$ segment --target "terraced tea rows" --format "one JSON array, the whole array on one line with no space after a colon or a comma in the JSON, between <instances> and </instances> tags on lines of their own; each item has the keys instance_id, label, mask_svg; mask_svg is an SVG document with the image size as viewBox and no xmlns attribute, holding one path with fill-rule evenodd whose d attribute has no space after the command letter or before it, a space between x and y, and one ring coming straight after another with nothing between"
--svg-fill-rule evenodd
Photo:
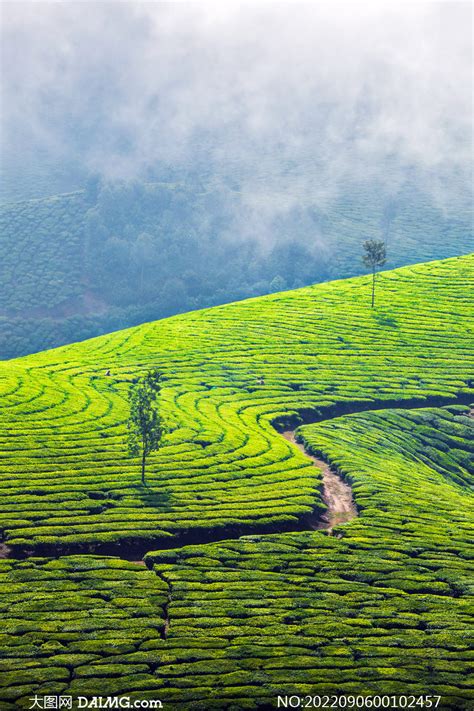
<instances>
[{"instance_id":1,"label":"terraced tea rows","mask_svg":"<svg viewBox=\"0 0 474 711\"><path fill-rule=\"evenodd\" d=\"M474 401L474 257L470 256L383 273L380 279L377 309L371 310L368 278L329 283L181 316L1 365L0 506L4 542L15 556L33 551L36 558L0 561L6 604L11 606L12 624L4 629L5 709L25 708L27 693L52 688L51 693L128 693L166 700L171 708L255 708L275 701L277 693L441 693L445 708L467 708L470 693L466 632L469 612L467 551L472 515L466 487L472 472L472 421L465 406L439 409L439 404ZM165 449L150 458L149 488L141 488L138 463L127 458L125 442L126 393L131 381L151 366L164 372L163 410L172 430ZM275 533L297 526L307 513L324 510L318 472L309 460L274 429L364 409L369 410L304 426L299 432L310 447L334 463L352 483L360 516L328 537L323 532ZM151 552L146 559L156 572L108 556L64 555L73 552L134 552L253 532L249 538ZM386 410L402 403L424 410ZM48 662L56 670L50 679L45 672ZM31 602L31 590L38 591L39 603Z\"/></svg>"},{"instance_id":2,"label":"terraced tea rows","mask_svg":"<svg viewBox=\"0 0 474 711\"><path fill-rule=\"evenodd\" d=\"M74 678L77 689L91 687L91 678L98 694L104 687L110 695L116 691L143 688L140 682L146 679L145 689L154 689L152 675L156 653L149 654L139 662L137 656L137 648L154 648L164 628L162 608L167 598L167 586L143 567L117 559L82 556L54 560L2 561L0 579L2 623L1 642L0 677L2 708L30 707L29 698L35 695L51 695L65 692Z\"/></svg>"},{"instance_id":3,"label":"terraced tea rows","mask_svg":"<svg viewBox=\"0 0 474 711\"><path fill-rule=\"evenodd\" d=\"M472 244L472 203L470 187L461 174L450 176L449 183L439 189L450 198L443 207L433 203L432 191L424 192L425 178L413 175L401 186L398 171L386 164L385 187L369 177L366 183L348 181L326 205L315 204L313 190L280 202L280 217L271 221L265 200L260 204L256 195L252 197L254 215L249 221L250 228L239 243L231 236L242 232L239 215L248 211L238 187L243 176L236 176L233 189L202 174L197 182L189 175L168 176L165 183L113 182L101 186L92 179L84 190L47 198L0 205L0 358L11 358L181 312L328 279L354 276L362 271L360 252L362 238L384 238L389 246L389 268L433 258L441 259L470 251ZM264 215L260 229L271 229L273 248L264 247L253 218ZM299 167L317 185L321 179L311 160ZM78 177L64 175L64 185L77 186ZM0 173L7 167L2 159ZM294 210L295 199L301 207Z\"/></svg>"},{"instance_id":4,"label":"terraced tea rows","mask_svg":"<svg viewBox=\"0 0 474 711\"><path fill-rule=\"evenodd\" d=\"M8 652L0 667L9 686L6 696L20 705L31 694L93 695L105 686L107 693L130 693L132 698L160 698L173 708L251 708L274 705L277 695L404 694L442 696L442 708L467 709L474 698L467 631L473 611L467 596L473 572L468 544L474 504L465 487L473 475L474 423L465 406L441 409L361 413L302 428L301 433L310 446L330 457L351 481L361 516L339 532L345 537L327 537L318 532L245 537L238 540L149 554L146 559L158 575L115 559L81 556L56 560L4 561L0 590L11 619L4 629L2 644ZM424 497L405 492L408 477ZM420 442L429 456L420 461ZM38 595L31 599L32 584Z\"/></svg>"},{"instance_id":5,"label":"terraced tea rows","mask_svg":"<svg viewBox=\"0 0 474 711\"><path fill-rule=\"evenodd\" d=\"M367 278L327 284L178 317L1 365L5 393L1 415L0 507L6 543L46 551L59 543L86 550L89 545L163 540L194 531L289 525L321 504L313 469L306 459L274 432L270 422L300 409L319 410L343 403L389 401L422 403L429 396L453 401L462 391L468 399L473 369L472 340L472 257L386 273L380 280L379 309L367 308ZM163 452L151 459L149 491L141 489L136 462L128 458L125 444L126 392L132 378L153 365L165 373L163 408L173 431ZM113 377L103 375L109 367Z\"/></svg>"},{"instance_id":6,"label":"terraced tea rows","mask_svg":"<svg viewBox=\"0 0 474 711\"><path fill-rule=\"evenodd\" d=\"M199 686L204 709L206 697L231 700L237 708L246 708L252 697L275 704L276 694L440 694L444 708L472 708L474 685L470 675L473 607L470 595L474 570L471 547L474 501L466 485L472 486L474 471L474 421L463 407L440 410L386 411L357 414L306 427L300 432L311 447L329 457L351 481L360 515L341 531L342 539L324 537L317 533L284 534L148 554L160 577L168 581L172 595L168 641L179 648L188 645L208 652L173 672L180 680L174 698L179 699L180 689ZM224 654L217 668L214 663L216 646ZM165 663L156 672L166 678L171 674Z\"/></svg>"}]
</instances>

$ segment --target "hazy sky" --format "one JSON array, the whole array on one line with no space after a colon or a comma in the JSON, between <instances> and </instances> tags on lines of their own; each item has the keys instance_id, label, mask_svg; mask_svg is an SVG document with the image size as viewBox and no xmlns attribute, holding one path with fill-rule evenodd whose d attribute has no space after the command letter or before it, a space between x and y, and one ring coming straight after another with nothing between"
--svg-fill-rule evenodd
<instances>
[{"instance_id":1,"label":"hazy sky","mask_svg":"<svg viewBox=\"0 0 474 711\"><path fill-rule=\"evenodd\" d=\"M215 3L153 2L20 2L2 2L2 150L17 146L40 145L62 160L73 161L111 177L132 177L151 164L163 162L182 167L204 166L213 173L238 176L248 194L277 205L281 195L327 194L348 176L385 175L387 166L412 167L433 178L457 170L467 170L472 157L471 10L470 2L290 2Z\"/></svg>"}]
</instances>

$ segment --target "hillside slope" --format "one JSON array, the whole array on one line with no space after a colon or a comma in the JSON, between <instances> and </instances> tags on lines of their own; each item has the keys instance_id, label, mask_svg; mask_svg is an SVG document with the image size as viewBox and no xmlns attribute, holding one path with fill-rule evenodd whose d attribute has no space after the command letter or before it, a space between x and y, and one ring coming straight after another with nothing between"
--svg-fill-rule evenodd
<instances>
[{"instance_id":1,"label":"hillside slope","mask_svg":"<svg viewBox=\"0 0 474 711\"><path fill-rule=\"evenodd\" d=\"M472 383L472 256L383 273L379 281L378 308L369 309L367 277L331 283L188 314L1 365L7 396L1 435L3 455L1 492L12 501L7 537L14 542L73 542L114 541L129 537L166 535L191 527L289 519L309 510L316 486L307 463L274 435L268 422L281 414L304 408L319 409L343 402L420 399L469 392L468 382ZM152 502L139 489L135 462L128 460L124 446L127 389L133 376L150 367L159 367L166 379L164 406L173 432L161 457L151 460L150 480L154 488L167 489L167 501ZM251 506L242 507L251 485ZM21 516L16 498L22 494ZM20 451L22 471L17 470ZM157 519L156 502L162 512ZM105 507L97 504L105 496Z\"/></svg>"},{"instance_id":2,"label":"hillside slope","mask_svg":"<svg viewBox=\"0 0 474 711\"><path fill-rule=\"evenodd\" d=\"M467 630L470 620L468 545L473 522L472 501L466 485L472 483L473 421L466 404L474 400L474 255L384 272L379 279L376 309L370 309L370 281L363 277L313 286L183 315L1 364L0 497L3 538L13 556L0 562L0 583L9 617L1 636L7 654L0 662L0 682L6 709L25 708L32 693L129 694L134 698L160 698L175 708L209 709L272 708L278 694L440 694L443 708L469 708L474 692L469 678ZM163 450L150 458L149 488L141 487L137 462L127 457L125 444L126 394L131 381L152 366L164 372L163 411L172 431ZM309 514L323 512L318 470L273 428L298 424L298 416L308 423L298 431L309 447L326 458L351 482L360 516L328 536L322 531L296 530ZM146 550L149 569L123 559Z\"/></svg>"},{"instance_id":3,"label":"hillside slope","mask_svg":"<svg viewBox=\"0 0 474 711\"><path fill-rule=\"evenodd\" d=\"M360 252L363 239L373 237L387 240L389 267L461 254L472 249L470 198L459 186L459 196L443 209L415 181L388 192L370 182L343 186L340 194L322 207L310 196L287 196L275 212L257 201L251 208L243 204L244 197L237 187L230 189L225 183L203 184L197 179L182 182L113 184L103 186L91 182L86 190L43 199L0 205L0 358L10 358L86 338L172 314L321 281L360 274L363 269Z\"/></svg>"}]
</instances>

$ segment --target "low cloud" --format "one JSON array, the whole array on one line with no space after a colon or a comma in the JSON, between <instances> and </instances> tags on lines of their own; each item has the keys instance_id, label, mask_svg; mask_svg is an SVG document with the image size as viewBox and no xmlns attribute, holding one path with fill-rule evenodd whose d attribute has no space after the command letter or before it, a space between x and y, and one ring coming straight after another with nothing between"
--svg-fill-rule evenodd
<instances>
[{"instance_id":1,"label":"low cloud","mask_svg":"<svg viewBox=\"0 0 474 711\"><path fill-rule=\"evenodd\" d=\"M3 3L2 96L2 151L41 147L59 161L68 161L112 179L137 177L169 168L239 188L243 204L254 215L259 212L264 233L265 216L285 212L304 202L323 206L337 195L343 185L370 180L379 182L385 192L395 191L411 171L440 204L449 203L450 190L467 190L471 152L471 4L466 2L382 3L325 2L281 3L23 2Z\"/></svg>"}]
</instances>

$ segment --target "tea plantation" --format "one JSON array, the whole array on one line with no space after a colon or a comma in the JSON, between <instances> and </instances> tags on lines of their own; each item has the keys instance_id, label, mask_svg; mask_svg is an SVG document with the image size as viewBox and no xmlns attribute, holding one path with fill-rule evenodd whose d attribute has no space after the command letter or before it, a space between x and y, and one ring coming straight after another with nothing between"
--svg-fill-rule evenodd
<instances>
[{"instance_id":1,"label":"tea plantation","mask_svg":"<svg viewBox=\"0 0 474 711\"><path fill-rule=\"evenodd\" d=\"M33 694L116 695L162 700L166 709L276 709L277 695L430 694L442 696L439 708L468 710L474 702L469 633L473 618L471 550L473 527L474 420L468 403L474 402L474 255L387 271L379 276L376 309L370 309L370 283L367 277L323 284L187 314L0 364L0 510L4 558L0 562L0 595L3 623L0 632L0 709L29 708ZM125 441L126 395L131 382L151 367L164 373L162 408L170 429L164 449L150 457L147 488L141 486L138 462L128 457ZM351 484L359 516L332 532L310 529L324 510L320 474L309 459L276 431L296 426L308 450L328 461Z\"/></svg>"},{"instance_id":2,"label":"tea plantation","mask_svg":"<svg viewBox=\"0 0 474 711\"><path fill-rule=\"evenodd\" d=\"M290 197L280 216L262 221L267 209L264 203L253 206L258 217L249 215L244 237L240 219L235 216L248 213L239 189L181 176L180 180L149 183L138 182L101 184L89 180L85 190L39 199L0 205L0 359L12 358L179 313L334 278L354 276L362 272L361 236L386 239L390 268L434 258L439 259L468 252L473 244L471 198L459 176L449 182L457 197L443 208L412 179L394 192L370 181L361 185L346 184L338 197L322 208L310 194L298 197L299 209L290 208L296 197ZM262 229L272 233L272 249L262 240Z\"/></svg>"}]
</instances>

